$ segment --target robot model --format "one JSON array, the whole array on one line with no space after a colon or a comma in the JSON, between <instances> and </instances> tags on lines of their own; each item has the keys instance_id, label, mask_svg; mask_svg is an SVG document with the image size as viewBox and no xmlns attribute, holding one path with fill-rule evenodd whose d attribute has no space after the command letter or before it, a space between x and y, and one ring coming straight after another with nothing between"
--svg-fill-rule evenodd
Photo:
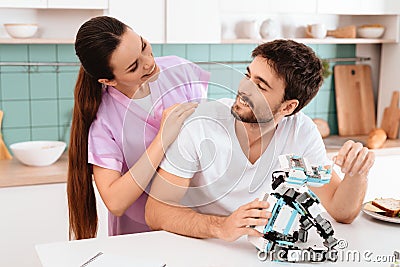
<instances>
[{"instance_id":1,"label":"robot model","mask_svg":"<svg viewBox=\"0 0 400 267\"><path fill-rule=\"evenodd\" d=\"M322 166L311 166L305 158L299 157L292 154L288 154L279 156L281 170L275 171L272 175L272 185L273 193L264 195L263 200L269 202L270 206L269 210L272 215L268 222L264 227L260 226L253 227L260 232L263 233L263 237L256 237L248 236L248 240L258 249L258 256L259 260L264 261L269 257L272 261L304 262L309 262L336 261L338 257L337 252L334 248L338 242L333 236L334 231L329 221L321 217L320 199L306 186L319 187L330 182L332 167L326 168ZM300 248L294 244L298 241L306 243L308 236L308 230L314 226L318 233L324 240L323 245L327 248Z\"/></svg>"}]
</instances>

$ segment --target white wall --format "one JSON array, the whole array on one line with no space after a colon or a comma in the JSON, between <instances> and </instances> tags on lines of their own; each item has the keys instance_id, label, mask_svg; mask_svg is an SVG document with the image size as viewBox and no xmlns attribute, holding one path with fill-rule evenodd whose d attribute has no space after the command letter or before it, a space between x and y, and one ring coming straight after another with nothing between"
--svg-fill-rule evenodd
<instances>
[{"instance_id":1,"label":"white wall","mask_svg":"<svg viewBox=\"0 0 400 267\"><path fill-rule=\"evenodd\" d=\"M372 83L373 87L375 104L375 112L377 109L378 97L379 83L380 71L381 51L381 47L380 45L372 44L358 44L356 47L356 55L359 57L368 57L371 59L368 61L362 62L358 62L358 64L366 64L371 66Z\"/></svg>"}]
</instances>

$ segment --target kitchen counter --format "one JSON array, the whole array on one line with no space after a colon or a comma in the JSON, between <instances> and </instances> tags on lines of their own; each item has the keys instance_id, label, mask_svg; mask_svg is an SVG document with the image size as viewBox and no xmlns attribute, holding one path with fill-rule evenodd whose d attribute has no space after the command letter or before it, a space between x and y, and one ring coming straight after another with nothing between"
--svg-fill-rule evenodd
<instances>
[{"instance_id":1,"label":"kitchen counter","mask_svg":"<svg viewBox=\"0 0 400 267\"><path fill-rule=\"evenodd\" d=\"M57 162L49 166L43 167L36 167L28 166L24 165L14 158L11 160L0 160L0 187L24 186L29 185L49 184L58 183L63 183L67 181L68 159L68 153L64 151L64 153Z\"/></svg>"},{"instance_id":2,"label":"kitchen counter","mask_svg":"<svg viewBox=\"0 0 400 267\"><path fill-rule=\"evenodd\" d=\"M0 187L24 186L29 185L49 184L58 183L63 183L67 181L68 159L68 153L64 152L60 159L55 163L46 167L32 167L24 165L14 158L11 160L0 160ZM337 152L344 142L350 139L355 141L359 141L365 144L368 136L360 136L344 137L332 135L324 139L324 142L327 150L328 156L332 155ZM400 139L395 139L393 140L387 140L381 149L375 149L374 151L378 157L378 155L400 154Z\"/></svg>"},{"instance_id":3,"label":"kitchen counter","mask_svg":"<svg viewBox=\"0 0 400 267\"><path fill-rule=\"evenodd\" d=\"M328 154L330 153L337 152L344 143L348 140L352 140L358 142L360 142L366 145L368 137L367 135L359 136L349 136L345 137L336 135L332 135L325 138L323 139ZM391 140L387 139L382 147L382 148L372 150L377 154L384 154L391 150L396 150L396 148L398 148L400 152L400 139L393 139Z\"/></svg>"}]
</instances>

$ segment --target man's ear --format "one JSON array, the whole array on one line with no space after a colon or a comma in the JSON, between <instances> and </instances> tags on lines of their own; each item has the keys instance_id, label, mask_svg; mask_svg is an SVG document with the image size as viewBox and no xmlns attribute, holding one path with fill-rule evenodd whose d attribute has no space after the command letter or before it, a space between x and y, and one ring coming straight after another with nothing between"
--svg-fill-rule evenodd
<instances>
[{"instance_id":1,"label":"man's ear","mask_svg":"<svg viewBox=\"0 0 400 267\"><path fill-rule=\"evenodd\" d=\"M117 84L118 83L114 80L110 80L102 78L103 79L98 79L98 82L106 85L115 87Z\"/></svg>"},{"instance_id":2,"label":"man's ear","mask_svg":"<svg viewBox=\"0 0 400 267\"><path fill-rule=\"evenodd\" d=\"M288 100L283 103L281 113L285 116L292 114L299 104L299 101L296 99L291 99L293 100Z\"/></svg>"}]
</instances>

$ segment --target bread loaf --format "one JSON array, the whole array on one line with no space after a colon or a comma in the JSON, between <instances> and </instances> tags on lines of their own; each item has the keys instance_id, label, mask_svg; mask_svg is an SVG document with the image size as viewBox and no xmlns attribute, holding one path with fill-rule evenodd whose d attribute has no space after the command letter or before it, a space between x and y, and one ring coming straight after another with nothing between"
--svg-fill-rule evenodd
<instances>
[{"instance_id":1,"label":"bread loaf","mask_svg":"<svg viewBox=\"0 0 400 267\"><path fill-rule=\"evenodd\" d=\"M372 201L372 204L380 209L385 211L385 215L391 217L393 217L398 216L398 215L400 211L400 200L398 200L391 198L379 198L381 199L376 199Z\"/></svg>"},{"instance_id":2,"label":"bread loaf","mask_svg":"<svg viewBox=\"0 0 400 267\"><path fill-rule=\"evenodd\" d=\"M328 137L330 133L330 131L329 124L325 120L318 118L314 118L313 121L316 125L322 137L323 138Z\"/></svg>"},{"instance_id":3,"label":"bread loaf","mask_svg":"<svg viewBox=\"0 0 400 267\"><path fill-rule=\"evenodd\" d=\"M370 149L376 149L382 147L385 142L387 138L387 134L386 133L383 129L379 128L375 129L373 129L369 134L367 142L367 147Z\"/></svg>"},{"instance_id":4,"label":"bread loaf","mask_svg":"<svg viewBox=\"0 0 400 267\"><path fill-rule=\"evenodd\" d=\"M365 209L363 210L366 210L377 213L384 214L387 212L381 209L376 206L375 206L371 204L373 203L369 202L365 204L363 208Z\"/></svg>"}]
</instances>

